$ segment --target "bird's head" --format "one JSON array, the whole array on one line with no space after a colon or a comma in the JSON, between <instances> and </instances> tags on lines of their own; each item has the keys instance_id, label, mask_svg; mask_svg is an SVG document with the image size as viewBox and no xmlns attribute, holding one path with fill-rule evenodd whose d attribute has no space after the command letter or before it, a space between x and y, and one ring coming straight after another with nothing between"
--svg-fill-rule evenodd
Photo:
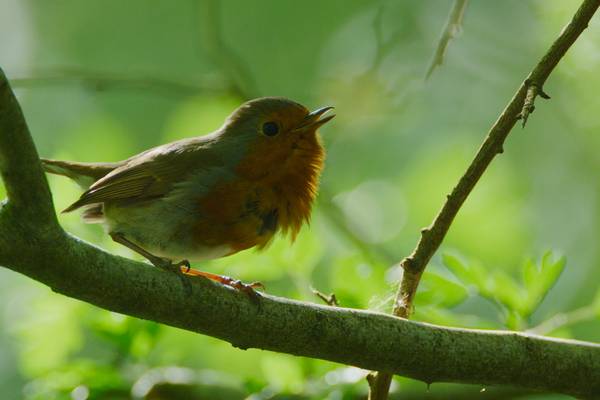
<instances>
[{"instance_id":1,"label":"bird's head","mask_svg":"<svg viewBox=\"0 0 600 400\"><path fill-rule=\"evenodd\" d=\"M301 104L282 97L263 97L244 103L229 116L222 129L224 139L232 142L237 141L244 146L244 153L237 168L238 173L252 179L270 178L274 179L301 171L319 174L323 163L324 153L317 131L321 126L331 120L335 115L325 115L334 107L323 107L311 112Z\"/></svg>"}]
</instances>

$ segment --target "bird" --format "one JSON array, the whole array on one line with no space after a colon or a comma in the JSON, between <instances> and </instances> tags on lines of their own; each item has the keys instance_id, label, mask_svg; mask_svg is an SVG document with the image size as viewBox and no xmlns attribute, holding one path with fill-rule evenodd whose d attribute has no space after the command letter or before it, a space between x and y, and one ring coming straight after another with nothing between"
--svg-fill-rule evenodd
<instances>
[{"instance_id":1,"label":"bird","mask_svg":"<svg viewBox=\"0 0 600 400\"><path fill-rule=\"evenodd\" d=\"M250 248L264 249L278 231L294 240L301 227L310 220L311 210L318 192L320 176L324 166L325 152L318 129L334 117L331 105L311 111L299 103L283 97L262 97L244 103L231 113L220 128L206 135L187 138L155 147L119 162L95 162L89 163L40 159L46 172L71 178L85 190L81 197L62 212L70 212L81 208L84 222L102 224L107 234L116 242L136 252L161 269L192 276L201 276L242 291L250 292L263 287L260 282L245 283L229 277L191 268L190 263L225 257Z\"/></svg>"}]
</instances>

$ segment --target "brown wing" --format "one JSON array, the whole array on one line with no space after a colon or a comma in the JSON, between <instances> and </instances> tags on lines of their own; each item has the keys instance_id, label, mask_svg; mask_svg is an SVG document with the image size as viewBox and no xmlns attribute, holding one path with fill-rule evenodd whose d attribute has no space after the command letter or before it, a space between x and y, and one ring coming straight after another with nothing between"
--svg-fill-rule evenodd
<instances>
[{"instance_id":1,"label":"brown wing","mask_svg":"<svg viewBox=\"0 0 600 400\"><path fill-rule=\"evenodd\" d=\"M89 188L92 184L123 164L123 162L119 163L86 163L66 161L54 160L41 158L40 160L45 171L49 173L65 176L73 180L83 188L85 189Z\"/></svg>"},{"instance_id":2,"label":"brown wing","mask_svg":"<svg viewBox=\"0 0 600 400\"><path fill-rule=\"evenodd\" d=\"M216 165L221 163L210 143L195 138L169 144L152 149L131 158L123 165L96 182L74 203L62 212L69 212L89 204L101 203L106 201L123 200L140 201L163 196L169 192L175 183L184 180L189 173L201 168Z\"/></svg>"}]
</instances>

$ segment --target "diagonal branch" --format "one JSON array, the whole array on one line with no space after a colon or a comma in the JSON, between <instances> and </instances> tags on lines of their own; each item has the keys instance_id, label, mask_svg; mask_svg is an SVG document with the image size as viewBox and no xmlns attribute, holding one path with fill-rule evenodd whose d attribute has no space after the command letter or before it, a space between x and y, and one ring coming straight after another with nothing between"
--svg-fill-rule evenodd
<instances>
[{"instance_id":1,"label":"diagonal branch","mask_svg":"<svg viewBox=\"0 0 600 400\"><path fill-rule=\"evenodd\" d=\"M531 389L559 392L588 397L600 396L600 345L576 341L553 339L509 332L454 329L419 323L379 313L310 304L264 295L257 304L241 293L202 279L185 287L177 276L142 263L111 255L61 231L55 218L49 218L52 208L48 188L36 158L36 152L25 122L4 75L0 73L0 171L15 209L30 208L33 214L12 213L6 206L0 212L0 261L4 266L47 285L57 292L117 312L220 338L242 349L256 348L321 359L399 374L428 382L465 382L483 384L509 384ZM46 217L45 223L41 225L22 219L37 215ZM39 234L47 231L57 232L51 237ZM36 194L33 201L27 194Z\"/></svg>"},{"instance_id":2,"label":"diagonal branch","mask_svg":"<svg viewBox=\"0 0 600 400\"><path fill-rule=\"evenodd\" d=\"M393 310L394 315L406 318L410 315L414 297L423 272L432 256L438 249L462 205L495 156L502 153L504 141L518 120L528 116L522 111L531 112L536 94L545 94L542 88L550 74L575 41L587 27L590 20L600 5L600 0L584 0L572 19L519 88L514 96L492 127L468 168L452 191L447 197L446 201L431 225L421 230L421 238L411 255L403 259L400 264L404 271L396 297ZM386 400L392 375L384 372L371 376L369 382L371 389L370 400Z\"/></svg>"},{"instance_id":3,"label":"diagonal branch","mask_svg":"<svg viewBox=\"0 0 600 400\"><path fill-rule=\"evenodd\" d=\"M412 254L401 262L403 268L412 274L421 273L441 243L460 208L495 156L502 153L504 141L520 116L527 91L532 84L541 89L549 75L567 51L587 26L590 19L600 5L600 0L585 0L570 22L527 78L490 130L487 136L467 170L451 193L431 226L422 230L421 238Z\"/></svg>"}]
</instances>

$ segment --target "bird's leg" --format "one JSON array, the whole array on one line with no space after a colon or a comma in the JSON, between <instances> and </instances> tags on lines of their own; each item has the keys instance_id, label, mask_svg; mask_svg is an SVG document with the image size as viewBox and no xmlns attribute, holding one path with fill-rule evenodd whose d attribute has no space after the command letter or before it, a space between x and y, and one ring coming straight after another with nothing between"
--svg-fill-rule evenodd
<instances>
[{"instance_id":1,"label":"bird's leg","mask_svg":"<svg viewBox=\"0 0 600 400\"><path fill-rule=\"evenodd\" d=\"M160 257L153 254L127 239L123 234L113 232L109 234L114 241L125 246L146 258L156 267L169 271L179 273L183 272L181 267L185 267L188 271L190 268L190 264L188 260L184 260L174 263L169 259Z\"/></svg>"},{"instance_id":2,"label":"bird's leg","mask_svg":"<svg viewBox=\"0 0 600 400\"><path fill-rule=\"evenodd\" d=\"M214 281L252 295L256 294L254 289L264 289L264 285L259 282L245 283L239 280L234 279L226 276L215 274L209 272L201 271L193 269L189 269L186 271L181 270L183 274L191 276L200 276Z\"/></svg>"},{"instance_id":3,"label":"bird's leg","mask_svg":"<svg viewBox=\"0 0 600 400\"><path fill-rule=\"evenodd\" d=\"M247 284L238 280L233 279L229 277L193 269L190 268L190 264L188 260L184 260L174 263L169 259L160 257L153 254L127 239L123 234L113 232L109 234L114 241L125 246L146 258L155 266L165 270L189 276L200 276L233 288L242 292L246 293L251 297L257 297L258 295L254 289L264 289L264 285L259 282L254 282Z\"/></svg>"}]
</instances>

